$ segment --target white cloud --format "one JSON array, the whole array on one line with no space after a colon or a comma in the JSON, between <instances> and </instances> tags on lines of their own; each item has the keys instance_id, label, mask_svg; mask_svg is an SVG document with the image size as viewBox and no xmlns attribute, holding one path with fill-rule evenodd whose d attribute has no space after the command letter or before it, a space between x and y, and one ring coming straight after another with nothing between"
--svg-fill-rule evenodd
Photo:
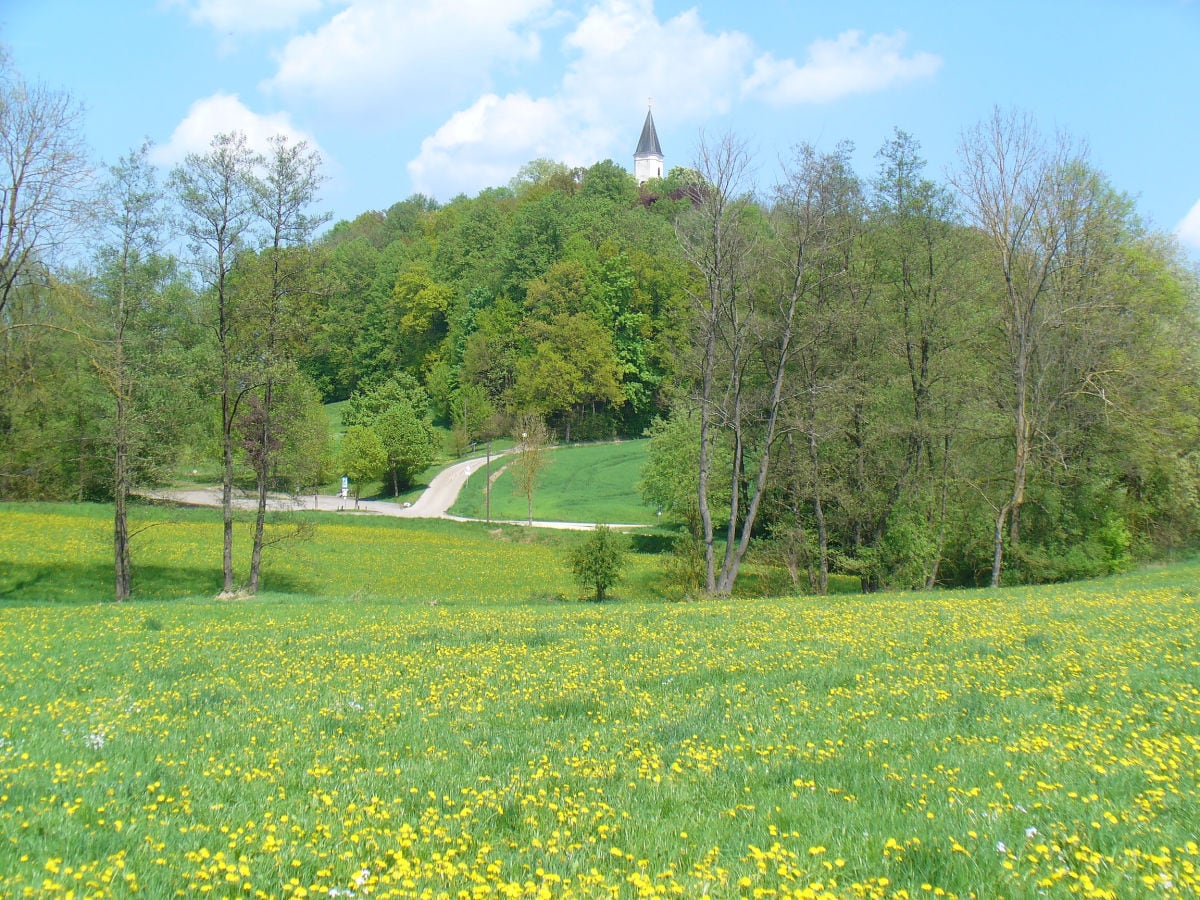
<instances>
[{"instance_id":1,"label":"white cloud","mask_svg":"<svg viewBox=\"0 0 1200 900\"><path fill-rule=\"evenodd\" d=\"M304 140L317 150L317 141L294 126L285 112L265 115L253 112L234 95L220 93L194 102L187 115L174 130L169 140L152 151L152 162L158 165L169 166L179 163L190 153L206 153L215 134L239 131L246 135L248 145L253 151L264 152L269 149L268 138L280 133L293 142Z\"/></svg>"},{"instance_id":2,"label":"white cloud","mask_svg":"<svg viewBox=\"0 0 1200 900\"><path fill-rule=\"evenodd\" d=\"M552 0L411 0L401 3L390 0L356 0L318 29L292 38L278 55L278 71L262 85L266 90L309 96L331 107L354 111L379 109L380 104L392 103L398 116L405 110L445 102L446 93L463 97L487 87L494 65L528 62L537 58L541 50L538 29L552 10Z\"/></svg>"},{"instance_id":3,"label":"white cloud","mask_svg":"<svg viewBox=\"0 0 1200 900\"><path fill-rule=\"evenodd\" d=\"M1197 202L1175 228L1175 234L1179 241L1191 250L1200 251L1200 201Z\"/></svg>"},{"instance_id":4,"label":"white cloud","mask_svg":"<svg viewBox=\"0 0 1200 900\"><path fill-rule=\"evenodd\" d=\"M193 22L204 25L224 34L237 34L275 30L288 30L295 27L303 17L317 11L330 0L171 0L170 0L168 6L182 7Z\"/></svg>"},{"instance_id":5,"label":"white cloud","mask_svg":"<svg viewBox=\"0 0 1200 900\"><path fill-rule=\"evenodd\" d=\"M936 55L922 52L906 57L902 53L908 37L902 33L892 35L874 34L864 42L861 31L846 31L833 40L823 39L810 43L808 60L800 67L791 59L776 60L769 52L755 60L753 72L743 85L743 94L760 95L769 102L779 105L830 102L851 94L879 91L901 83L934 76L943 61Z\"/></svg>"},{"instance_id":6,"label":"white cloud","mask_svg":"<svg viewBox=\"0 0 1200 900\"><path fill-rule=\"evenodd\" d=\"M849 94L881 90L936 73L942 60L929 53L903 54L907 38L902 34L865 37L858 31L811 43L805 65L758 52L750 36L736 31L709 32L694 8L663 21L655 14L653 0L594 0L562 44L570 60L557 87L538 99L523 93L499 97L492 91L458 112L422 143L419 155L407 165L416 190L443 197L506 182L524 162L544 156L571 164L589 164L607 156L628 161L650 96L656 109L667 110L673 128L702 124L742 99L764 99L774 104L827 102Z\"/></svg>"},{"instance_id":7,"label":"white cloud","mask_svg":"<svg viewBox=\"0 0 1200 900\"><path fill-rule=\"evenodd\" d=\"M588 165L609 155L622 159L631 154L649 95L678 122L698 121L729 108L754 53L751 39L739 33L708 34L694 9L663 22L654 15L652 0L603 0L593 5L564 41L564 48L574 56L556 93L535 100L526 94L486 95L457 113L422 143L420 154L407 165L416 190L442 197L507 182L520 166L534 158L547 157L573 165Z\"/></svg>"},{"instance_id":8,"label":"white cloud","mask_svg":"<svg viewBox=\"0 0 1200 900\"><path fill-rule=\"evenodd\" d=\"M407 165L416 191L443 197L507 183L516 171L531 159L546 157L572 165L589 165L599 158L611 136L600 129L579 126L578 119L561 98L532 98L525 94L512 94L502 97L488 93L467 109L458 112L422 143L420 154Z\"/></svg>"},{"instance_id":9,"label":"white cloud","mask_svg":"<svg viewBox=\"0 0 1200 900\"><path fill-rule=\"evenodd\" d=\"M708 33L694 8L663 22L657 19L652 0L604 0L592 6L577 28L564 41L566 49L579 53L564 75L562 91L598 116L634 113L644 109L648 96L679 121L698 120L727 110L736 95L736 89L753 54L752 39L739 32Z\"/></svg>"}]
</instances>

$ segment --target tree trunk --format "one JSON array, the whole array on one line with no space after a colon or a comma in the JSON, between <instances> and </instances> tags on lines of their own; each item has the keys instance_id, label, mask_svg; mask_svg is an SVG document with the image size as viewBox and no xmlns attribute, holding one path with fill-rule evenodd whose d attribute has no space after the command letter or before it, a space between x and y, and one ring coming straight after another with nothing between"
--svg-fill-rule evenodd
<instances>
[{"instance_id":1,"label":"tree trunk","mask_svg":"<svg viewBox=\"0 0 1200 900\"><path fill-rule=\"evenodd\" d=\"M132 579L127 516L127 500L128 488L124 442L118 437L115 456L114 512L114 599L119 602L127 600L130 596ZM118 401L118 422L123 418L122 404Z\"/></svg>"},{"instance_id":2,"label":"tree trunk","mask_svg":"<svg viewBox=\"0 0 1200 900\"><path fill-rule=\"evenodd\" d=\"M118 603L130 598L132 581L127 514L127 499L129 491L128 463L130 434L129 412L128 408L129 390L126 368L125 347L125 317L126 313L125 278L118 289L112 377L115 398L114 447L114 598ZM128 254L123 254L123 271L128 273Z\"/></svg>"},{"instance_id":3,"label":"tree trunk","mask_svg":"<svg viewBox=\"0 0 1200 900\"><path fill-rule=\"evenodd\" d=\"M232 414L229 393L229 377L227 370L223 373L222 405L223 427L223 471L222 494L223 534L223 590L228 593L234 590L233 564L233 528L232 499L234 472L232 421Z\"/></svg>"},{"instance_id":4,"label":"tree trunk","mask_svg":"<svg viewBox=\"0 0 1200 900\"><path fill-rule=\"evenodd\" d=\"M123 363L120 346L118 342L116 369L117 373L116 428L114 447L114 597L117 602L128 600L131 593L131 566L127 514L127 498L129 490L127 467L128 443L128 424L122 372Z\"/></svg>"},{"instance_id":5,"label":"tree trunk","mask_svg":"<svg viewBox=\"0 0 1200 900\"><path fill-rule=\"evenodd\" d=\"M734 549L733 544L735 516L731 513L729 536L725 563L718 586L718 593L724 596L730 595L749 544L754 525L766 487L779 415L783 402L783 388L792 350L791 346L796 312L800 297L800 275L798 271L789 294L785 295L786 308L782 313L783 329L779 338L778 355L774 360L775 370L772 374L772 389L767 408L767 422L761 440L757 474L741 526L741 532ZM737 442L732 493L735 502L741 486L744 463L741 398L742 382L740 374L735 382L735 433ZM736 502L730 510L738 509ZM735 365L739 362L735 356Z\"/></svg>"},{"instance_id":6,"label":"tree trunk","mask_svg":"<svg viewBox=\"0 0 1200 900\"><path fill-rule=\"evenodd\" d=\"M257 593L261 576L261 565L264 537L271 452L270 448L271 434L271 411L273 396L273 381L268 377L264 390L262 420L259 437L260 444L259 451L261 455L256 466L257 496L255 524L252 545L251 565L248 591L253 595Z\"/></svg>"},{"instance_id":7,"label":"tree trunk","mask_svg":"<svg viewBox=\"0 0 1200 900\"><path fill-rule=\"evenodd\" d=\"M804 424L807 435L808 462L811 470L811 488L813 511L817 527L818 545L818 574L814 587L821 596L827 593L829 568L828 527L823 505L823 484L821 474L819 446L817 435L817 388L814 377L810 372L808 377L807 398L807 420Z\"/></svg>"},{"instance_id":8,"label":"tree trunk","mask_svg":"<svg viewBox=\"0 0 1200 900\"><path fill-rule=\"evenodd\" d=\"M1004 527L1009 511L1009 507L1006 503L999 511L995 524L994 535L993 561L990 585L994 588L999 586L1003 552Z\"/></svg>"},{"instance_id":9,"label":"tree trunk","mask_svg":"<svg viewBox=\"0 0 1200 900\"><path fill-rule=\"evenodd\" d=\"M925 582L925 590L932 590L937 584L945 544L949 479L948 475L951 438L947 433L944 438L941 484L940 503L936 548L936 554Z\"/></svg>"},{"instance_id":10,"label":"tree trunk","mask_svg":"<svg viewBox=\"0 0 1200 900\"><path fill-rule=\"evenodd\" d=\"M715 571L713 522L709 506L708 485L711 467L711 399L715 361L715 335L710 329L706 343L704 365L702 374L701 419L698 482L698 503L702 529L702 539L704 544L706 592L713 593L716 586Z\"/></svg>"},{"instance_id":11,"label":"tree trunk","mask_svg":"<svg viewBox=\"0 0 1200 900\"><path fill-rule=\"evenodd\" d=\"M998 587L1003 554L1003 533L1006 520L1011 514L1010 533L1010 550L1015 547L1019 539L1019 517L1024 498L1026 487L1028 464L1031 453L1030 423L1027 414L1026 396L1028 354L1024 350L1024 337L1018 351L1016 366L1015 443L1013 481L1013 489L1009 500L1001 509L998 515L994 537L993 564L991 586Z\"/></svg>"},{"instance_id":12,"label":"tree trunk","mask_svg":"<svg viewBox=\"0 0 1200 900\"><path fill-rule=\"evenodd\" d=\"M819 594L823 595L827 593L829 568L828 537L828 527L823 507L818 446L815 429L815 402L810 402L810 420L808 437L810 465L812 469L813 503L814 515L817 524L819 573L816 587ZM814 392L810 391L810 401Z\"/></svg>"},{"instance_id":13,"label":"tree trunk","mask_svg":"<svg viewBox=\"0 0 1200 900\"><path fill-rule=\"evenodd\" d=\"M265 529L265 515L267 495L267 487L265 479L259 479L257 495L257 506L251 560L251 567L248 590L251 595L256 594L259 587L263 544Z\"/></svg>"},{"instance_id":14,"label":"tree trunk","mask_svg":"<svg viewBox=\"0 0 1200 900\"><path fill-rule=\"evenodd\" d=\"M821 500L819 496L814 499L814 514L817 522L818 532L819 558L819 568L817 584L817 590L819 594L824 595L828 592L829 562L828 543L828 530Z\"/></svg>"}]
</instances>

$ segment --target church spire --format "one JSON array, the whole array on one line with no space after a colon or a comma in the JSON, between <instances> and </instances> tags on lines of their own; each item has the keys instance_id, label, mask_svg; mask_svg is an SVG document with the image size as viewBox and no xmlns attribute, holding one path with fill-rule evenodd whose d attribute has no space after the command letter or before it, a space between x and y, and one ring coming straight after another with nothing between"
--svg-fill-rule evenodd
<instances>
[{"instance_id":1,"label":"church spire","mask_svg":"<svg viewBox=\"0 0 1200 900\"><path fill-rule=\"evenodd\" d=\"M649 108L634 157L635 177L639 185L652 178L663 178L663 164L664 158L655 128L652 112Z\"/></svg>"}]
</instances>

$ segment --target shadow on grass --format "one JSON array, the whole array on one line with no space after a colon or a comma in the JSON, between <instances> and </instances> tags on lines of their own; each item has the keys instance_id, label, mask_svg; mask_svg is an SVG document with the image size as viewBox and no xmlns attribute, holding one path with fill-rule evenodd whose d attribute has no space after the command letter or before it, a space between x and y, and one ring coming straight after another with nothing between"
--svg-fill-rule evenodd
<instances>
[{"instance_id":1,"label":"shadow on grass","mask_svg":"<svg viewBox=\"0 0 1200 900\"><path fill-rule=\"evenodd\" d=\"M0 579L0 601L12 603L93 603L111 600L113 596L113 570L111 565L92 563L64 564L52 566L34 566L18 564L9 564ZM175 566L135 565L133 572L133 600L165 600L196 596L214 596L221 590L222 582L220 570ZM274 593L299 594L316 592L317 586L313 583L292 577L267 572L263 575L264 588Z\"/></svg>"},{"instance_id":2,"label":"shadow on grass","mask_svg":"<svg viewBox=\"0 0 1200 900\"><path fill-rule=\"evenodd\" d=\"M677 535L657 533L635 533L631 535L631 548L635 553L652 554L664 554L672 551Z\"/></svg>"}]
</instances>

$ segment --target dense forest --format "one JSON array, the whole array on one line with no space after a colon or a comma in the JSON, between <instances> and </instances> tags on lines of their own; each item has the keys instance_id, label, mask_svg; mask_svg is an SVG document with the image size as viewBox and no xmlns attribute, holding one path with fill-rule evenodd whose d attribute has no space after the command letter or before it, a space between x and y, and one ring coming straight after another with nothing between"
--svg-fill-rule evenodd
<instances>
[{"instance_id":1,"label":"dense forest","mask_svg":"<svg viewBox=\"0 0 1200 900\"><path fill-rule=\"evenodd\" d=\"M927 173L918 140L900 130L878 151L875 171L855 172L852 148L797 145L775 185L761 189L744 146L733 136L701 145L693 164L641 185L610 159L582 169L537 159L506 184L442 204L420 195L327 227L320 210L321 160L308 147L277 140L262 154L229 133L161 179L141 147L97 175L88 170L72 100L5 72L3 90L4 209L0 231L0 499L93 499L122 505L136 488L165 480L182 458L219 462L227 494L242 479L257 489L312 489L344 473L383 475L396 492L434 459L434 420L452 429L457 452L537 418L562 442L649 435L652 449L641 490L682 528L675 569L703 591L728 594L748 552L786 566L800 588L823 593L831 571L858 575L866 588L1061 580L1105 573L1194 547L1200 528L1200 291L1195 270L1169 237L1143 227L1134 205L1068 141L1045 139L1023 115L998 111L963 134L959 163L944 184ZM331 448L322 403L348 399L344 445ZM257 575L265 504L258 515L253 581ZM227 511L226 588L232 584Z\"/></svg>"}]
</instances>

